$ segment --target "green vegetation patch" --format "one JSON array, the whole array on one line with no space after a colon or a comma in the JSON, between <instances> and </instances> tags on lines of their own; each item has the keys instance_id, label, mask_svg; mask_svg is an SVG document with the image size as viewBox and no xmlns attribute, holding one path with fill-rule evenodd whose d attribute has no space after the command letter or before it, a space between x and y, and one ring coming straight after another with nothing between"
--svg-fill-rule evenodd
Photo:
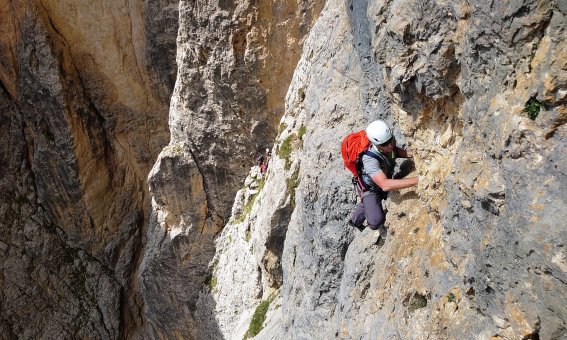
<instances>
[{"instance_id":1,"label":"green vegetation patch","mask_svg":"<svg viewBox=\"0 0 567 340\"><path fill-rule=\"evenodd\" d=\"M539 41L537 42L533 42L532 45L530 55L530 63L534 58L535 56L539 45Z\"/></svg>"},{"instance_id":2,"label":"green vegetation patch","mask_svg":"<svg viewBox=\"0 0 567 340\"><path fill-rule=\"evenodd\" d=\"M293 174L290 178L286 179L287 191L287 193L290 197L290 202L292 207L295 207L295 191L300 182L298 178L299 174L299 167Z\"/></svg>"},{"instance_id":3,"label":"green vegetation patch","mask_svg":"<svg viewBox=\"0 0 567 340\"><path fill-rule=\"evenodd\" d=\"M306 96L305 92L303 88L299 88L297 91L297 93L300 99L300 101L304 101L304 100Z\"/></svg>"},{"instance_id":4,"label":"green vegetation patch","mask_svg":"<svg viewBox=\"0 0 567 340\"><path fill-rule=\"evenodd\" d=\"M245 334L243 339L247 339L258 335L263 328L263 324L266 318L266 315L270 305L274 298L274 296L270 296L267 300L263 300L257 307L255 311L247 331Z\"/></svg>"},{"instance_id":5,"label":"green vegetation patch","mask_svg":"<svg viewBox=\"0 0 567 340\"><path fill-rule=\"evenodd\" d=\"M297 139L297 135L295 134L291 134L284 140L278 150L278 156L283 159L285 160L285 167L284 165L285 170L289 170L291 166L291 162L290 157L293 150L293 144Z\"/></svg>"},{"instance_id":6,"label":"green vegetation patch","mask_svg":"<svg viewBox=\"0 0 567 340\"><path fill-rule=\"evenodd\" d=\"M248 242L251 238L251 233L249 229L248 228L245 232L245 240Z\"/></svg>"},{"instance_id":7,"label":"green vegetation patch","mask_svg":"<svg viewBox=\"0 0 567 340\"><path fill-rule=\"evenodd\" d=\"M212 291L216 288L217 284L217 278L214 274L218 266L218 258L213 264L211 270L211 271L207 276L205 280L205 285L209 287L210 291Z\"/></svg>"},{"instance_id":8,"label":"green vegetation patch","mask_svg":"<svg viewBox=\"0 0 567 340\"><path fill-rule=\"evenodd\" d=\"M209 289L211 292L216 288L217 284L217 278L212 272L208 274L205 280L205 285L210 288Z\"/></svg>"},{"instance_id":9,"label":"green vegetation patch","mask_svg":"<svg viewBox=\"0 0 567 340\"><path fill-rule=\"evenodd\" d=\"M285 170L289 170L291 166L291 154L295 148L300 147L298 148L303 148L303 140L306 133L306 127L302 124L297 133L290 134L277 148L277 154L280 158L285 160L285 167L284 165Z\"/></svg>"},{"instance_id":10,"label":"green vegetation patch","mask_svg":"<svg viewBox=\"0 0 567 340\"><path fill-rule=\"evenodd\" d=\"M282 133L287 127L287 124L286 124L282 122L282 124L281 122L278 128L278 135Z\"/></svg>"},{"instance_id":11,"label":"green vegetation patch","mask_svg":"<svg viewBox=\"0 0 567 340\"><path fill-rule=\"evenodd\" d=\"M211 291L215 289L217 285L217 277L213 275L210 281L209 282L209 287L211 290Z\"/></svg>"},{"instance_id":12,"label":"green vegetation patch","mask_svg":"<svg viewBox=\"0 0 567 340\"><path fill-rule=\"evenodd\" d=\"M423 308L427 306L427 298L420 294L416 293L410 298L409 305L409 311L412 312L418 309L419 309Z\"/></svg>"},{"instance_id":13,"label":"green vegetation patch","mask_svg":"<svg viewBox=\"0 0 567 340\"><path fill-rule=\"evenodd\" d=\"M535 120L542 109L546 110L547 108L546 104L537 100L534 96L526 102L524 110L527 114L530 119Z\"/></svg>"},{"instance_id":14,"label":"green vegetation patch","mask_svg":"<svg viewBox=\"0 0 567 340\"><path fill-rule=\"evenodd\" d=\"M303 138L306 133L306 129L305 125L302 124L298 131L298 136L299 140L303 141Z\"/></svg>"},{"instance_id":15,"label":"green vegetation patch","mask_svg":"<svg viewBox=\"0 0 567 340\"><path fill-rule=\"evenodd\" d=\"M451 293L446 297L448 298L448 302L452 302L455 301L455 297L456 298L454 294L452 293Z\"/></svg>"}]
</instances>

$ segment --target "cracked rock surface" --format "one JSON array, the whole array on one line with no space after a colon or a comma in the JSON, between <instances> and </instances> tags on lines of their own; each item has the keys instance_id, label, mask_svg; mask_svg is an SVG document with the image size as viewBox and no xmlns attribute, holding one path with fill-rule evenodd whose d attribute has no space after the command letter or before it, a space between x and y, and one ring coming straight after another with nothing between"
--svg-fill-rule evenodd
<instances>
[{"instance_id":1,"label":"cracked rock surface","mask_svg":"<svg viewBox=\"0 0 567 340\"><path fill-rule=\"evenodd\" d=\"M167 337L174 335L192 338L215 338L227 330L215 317L209 317L210 307L198 307L199 294L212 273L209 265L215 254L214 238L229 220L235 195L240 188L255 157L273 143L279 120L284 112L284 97L301 52L303 41L322 6L322 1L273 0L268 2L245 1L231 2L181 1L177 56L178 76L172 97L169 117L170 143L160 154L148 178L153 201L152 218L147 236L148 243L141 267L142 293L146 305L145 314L152 332L158 336Z\"/></svg>"},{"instance_id":2,"label":"cracked rock surface","mask_svg":"<svg viewBox=\"0 0 567 340\"><path fill-rule=\"evenodd\" d=\"M270 305L264 331L256 338L308 339L312 338L377 339L529 338L564 339L567 316L562 297L567 294L565 256L565 186L567 182L565 156L566 74L565 6L558 2L517 1L498 4L490 1L445 3L423 0L377 1L329 1L310 33L286 98L286 110L273 151L275 156L245 225L229 223L219 238L220 246L214 271L219 277L231 269L220 265L243 245L239 241L230 249L230 240L249 231L256 263L246 263L246 271L257 266L260 277L251 281L263 290L261 296L249 298L233 319L242 318L271 295L269 269L262 257L266 236L278 232L269 219L259 223L260 217L286 201L292 210L285 229L281 256L282 278L276 292L281 305ZM415 161L399 162L401 175L420 175L420 186L390 193L385 205L388 210L385 241L380 243L378 231L352 229L346 224L355 203L347 171L343 170L339 149L342 137L380 117L393 125L398 142L415 151ZM212 292L213 303L237 298L220 281ZM530 119L526 111L530 102L542 103L536 119Z\"/></svg>"}]
</instances>

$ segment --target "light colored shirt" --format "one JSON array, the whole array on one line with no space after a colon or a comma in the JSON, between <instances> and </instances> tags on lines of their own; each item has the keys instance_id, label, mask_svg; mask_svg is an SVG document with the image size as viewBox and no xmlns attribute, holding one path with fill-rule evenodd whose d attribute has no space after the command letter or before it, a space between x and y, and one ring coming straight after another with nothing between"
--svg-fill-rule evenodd
<instances>
[{"instance_id":1,"label":"light colored shirt","mask_svg":"<svg viewBox=\"0 0 567 340\"><path fill-rule=\"evenodd\" d=\"M381 162L375 159L370 156L364 155L362 157L362 173L363 181L367 184L371 186L374 191L382 192L383 191L372 179L372 177L381 172L384 172L385 176L390 179L392 177L395 165L395 155L385 155L379 151L376 147L372 146L369 151L375 154L379 155L380 159L386 160Z\"/></svg>"}]
</instances>

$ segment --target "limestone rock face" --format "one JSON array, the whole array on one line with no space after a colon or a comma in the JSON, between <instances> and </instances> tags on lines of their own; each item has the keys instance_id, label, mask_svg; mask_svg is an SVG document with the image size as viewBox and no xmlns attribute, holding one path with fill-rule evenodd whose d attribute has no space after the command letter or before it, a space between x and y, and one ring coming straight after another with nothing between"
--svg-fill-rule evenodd
<instances>
[{"instance_id":1,"label":"limestone rock face","mask_svg":"<svg viewBox=\"0 0 567 340\"><path fill-rule=\"evenodd\" d=\"M7 338L141 338L240 339L251 335L259 339L540 339L562 339L567 332L566 204L567 7L564 1L367 0L175 1L0 0L0 195L0 334ZM398 176L420 176L419 186L391 193L385 202L387 235L352 229L346 223L357 201L339 153L342 138L380 117L392 125L399 144L415 151L414 161L398 160ZM250 164L268 146L273 155L265 176ZM252 319L264 319L262 331L250 327Z\"/></svg>"},{"instance_id":2,"label":"limestone rock face","mask_svg":"<svg viewBox=\"0 0 567 340\"><path fill-rule=\"evenodd\" d=\"M566 193L565 131L567 70L565 6L559 2L447 2L412 0L366 2L329 0L307 39L286 98L286 107L267 178L244 220L239 219L242 209L235 206L233 219L215 241L220 245L211 268L219 280L202 294L202 300L212 311L230 300L235 301L232 321L226 308L216 310L217 319L238 329L259 303L276 291L278 304L270 304L264 330L256 338L432 339L459 338L534 338L557 339L565 337L567 316L562 297L567 296L565 250ZM388 210L386 243L378 242L378 232L353 230L346 224L356 202L347 171L343 169L339 150L342 137L379 117L393 124L398 143L416 151L414 162L399 160L399 175L420 176L419 186L391 193L385 205ZM284 245L279 256L270 257L267 245L271 235ZM286 222L277 228L275 211L288 207ZM270 274L274 257L282 270L281 281ZM256 266L258 275L239 285L246 273L253 273ZM541 110L533 120L527 114L535 105ZM246 202L244 190L236 199Z\"/></svg>"},{"instance_id":3,"label":"limestone rock face","mask_svg":"<svg viewBox=\"0 0 567 340\"><path fill-rule=\"evenodd\" d=\"M277 132L277 125L284 112L284 97L301 52L303 40L322 7L322 1L279 0L260 2L246 0L237 2L223 1L181 1L177 56L178 76L171 102L169 121L171 143L162 151L148 178L153 201L153 216L147 237L148 243L141 269L142 291L149 328L156 336L169 337L176 335L192 338L215 336L223 333L214 317L197 322L197 314L202 315L207 311L197 311L197 303L200 292L211 270L209 264L215 253L214 237L229 220L234 198L258 152L272 144Z\"/></svg>"},{"instance_id":4,"label":"limestone rock face","mask_svg":"<svg viewBox=\"0 0 567 340\"><path fill-rule=\"evenodd\" d=\"M136 272L139 265L144 225L148 223L150 203L146 178L158 154L168 141L167 118L168 106L175 79L175 41L178 23L178 7L175 1L148 1L135 3L120 1L15 1L1 0L0 8L0 187L0 334L8 338L116 338L135 334L144 321L140 317L143 303L138 295Z\"/></svg>"}]
</instances>

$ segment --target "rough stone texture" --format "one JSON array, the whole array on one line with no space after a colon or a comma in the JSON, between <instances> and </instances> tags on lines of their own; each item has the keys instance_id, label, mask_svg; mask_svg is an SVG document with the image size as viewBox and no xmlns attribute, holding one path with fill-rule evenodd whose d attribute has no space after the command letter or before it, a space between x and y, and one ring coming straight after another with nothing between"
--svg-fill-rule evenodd
<instances>
[{"instance_id":1,"label":"rough stone texture","mask_svg":"<svg viewBox=\"0 0 567 340\"><path fill-rule=\"evenodd\" d=\"M272 300L260 339L452 339L456 338L561 339L567 334L565 221L567 68L565 32L567 9L564 1L469 1L401 0L377 1L329 0L312 30L323 1L181 1L177 56L178 74L169 117L171 140L167 147L166 107L175 76L172 60L178 8L173 2L0 1L0 182L0 334L8 338L119 338L242 338L260 301ZM343 169L339 151L342 137L379 117L393 124L398 141L416 151L415 164L400 162L400 174L421 175L420 186L391 194L388 200L388 234L382 246L376 232L351 230L346 223L355 203L348 173ZM277 134L267 178L261 181L255 168L239 190L255 154L271 143ZM531 98L546 103L536 119L530 121L523 109Z\"/></svg>"},{"instance_id":2,"label":"rough stone texture","mask_svg":"<svg viewBox=\"0 0 567 340\"><path fill-rule=\"evenodd\" d=\"M215 241L215 256L210 266L211 272L205 287L200 294L197 306L197 317L200 322L204 323L213 318L217 320L218 328L208 327L201 338L213 338L242 339L247 329L259 299L263 297L262 278L262 272L257 263L262 259L255 256L259 252L261 243L258 239L259 235L255 229L258 213L258 202L263 201L263 197L257 195L265 184L265 179L261 175L258 167L254 167L245 181L245 187L238 192L232 210L232 218Z\"/></svg>"},{"instance_id":3,"label":"rough stone texture","mask_svg":"<svg viewBox=\"0 0 567 340\"><path fill-rule=\"evenodd\" d=\"M175 79L175 41L178 18L176 2L170 1L147 1L143 2L113 1L2 1L0 6L0 193L0 332L3 338L115 338L133 336L142 325L141 310L143 303L138 295L136 271L139 266L143 229L148 220L150 203L146 181L147 174L159 152L168 141L167 110Z\"/></svg>"},{"instance_id":4,"label":"rough stone texture","mask_svg":"<svg viewBox=\"0 0 567 340\"><path fill-rule=\"evenodd\" d=\"M173 336L196 338L217 337L225 331L215 318L206 317L212 309L206 302L201 310L196 305L204 283L213 270L209 266L215 253L214 238L229 220L234 198L258 152L272 144L277 131L277 125L284 112L284 97L301 52L303 40L322 7L322 1L286 0L276 0L267 2L247 1L180 1L180 26L178 38L178 76L171 102L169 123L171 135L170 144L161 153L148 178L152 195L154 199L152 221L147 235L148 243L140 271L148 327L155 336L167 338Z\"/></svg>"},{"instance_id":5,"label":"rough stone texture","mask_svg":"<svg viewBox=\"0 0 567 340\"><path fill-rule=\"evenodd\" d=\"M257 267L262 275L244 288L262 287L262 296L256 297L256 305L270 293L268 262L264 260L265 239L283 229L286 237L280 259L283 273L279 291L283 307L270 309L266 330L256 338L310 339L315 338L374 339L451 339L456 338L565 339L567 314L563 300L567 295L565 246L566 187L565 137L567 68L565 30L565 6L560 2L513 1L496 3L489 1L449 3L425 0L369 2L329 0L308 38L286 98L286 113L281 122L282 131L277 138L272 165L247 222ZM387 232L384 245L378 242L378 232L350 230L346 223L355 203L347 172L343 168L339 153L341 137L378 117L393 123L398 140L416 151L415 165L400 162L400 175L420 175L420 186L389 194ZM241 246L228 247L228 236L248 229L229 224L216 242L223 244L215 258L229 258ZM234 281L218 283L209 303L236 300L242 290L229 291ZM274 229L273 218L261 219L284 205L292 208L287 225ZM530 97L547 104L532 122L524 110ZM239 304L233 324L255 303ZM220 262L215 267L215 274L229 272ZM291 155L280 152L291 140ZM227 311L217 311L227 323ZM247 262L246 271L255 267ZM293 193L285 189L292 183ZM238 269L232 276L242 277Z\"/></svg>"}]
</instances>

